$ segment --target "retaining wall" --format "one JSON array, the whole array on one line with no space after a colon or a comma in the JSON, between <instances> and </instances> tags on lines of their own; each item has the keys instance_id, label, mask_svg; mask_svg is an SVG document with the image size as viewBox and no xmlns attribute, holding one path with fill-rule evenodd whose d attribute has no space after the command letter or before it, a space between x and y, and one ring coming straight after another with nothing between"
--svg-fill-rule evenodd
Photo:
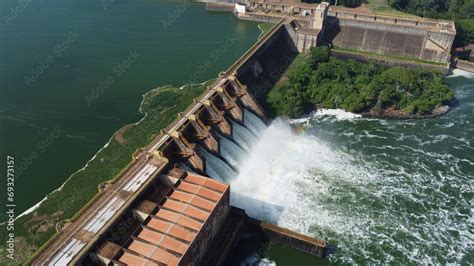
<instances>
[{"instance_id":1,"label":"retaining wall","mask_svg":"<svg viewBox=\"0 0 474 266\"><path fill-rule=\"evenodd\" d=\"M354 13L351 17L347 14L342 15L334 12L329 12L326 23L326 32L323 39L325 43L344 48L348 48L388 55L407 56L435 62L448 63L450 59L450 51L455 35L451 30L447 30L451 24L443 22L438 23L426 21L413 21L405 19L358 15Z\"/></svg>"},{"instance_id":2,"label":"retaining wall","mask_svg":"<svg viewBox=\"0 0 474 266\"><path fill-rule=\"evenodd\" d=\"M348 60L350 59L365 63L370 62L379 64L391 67L392 66L400 66L405 67L411 69L418 69L422 66L424 69L428 69L440 72L445 75L450 71L447 63L446 66L439 66L414 62L410 62L405 60L400 60L384 58L374 57L367 55L353 53L341 51L333 50L330 52L336 57L342 59Z\"/></svg>"},{"instance_id":3,"label":"retaining wall","mask_svg":"<svg viewBox=\"0 0 474 266\"><path fill-rule=\"evenodd\" d=\"M255 98L261 102L259 99L267 93L285 72L289 65L298 54L298 50L285 25L282 25L275 34L258 49L236 72L238 80L244 85L246 85Z\"/></svg>"}]
</instances>

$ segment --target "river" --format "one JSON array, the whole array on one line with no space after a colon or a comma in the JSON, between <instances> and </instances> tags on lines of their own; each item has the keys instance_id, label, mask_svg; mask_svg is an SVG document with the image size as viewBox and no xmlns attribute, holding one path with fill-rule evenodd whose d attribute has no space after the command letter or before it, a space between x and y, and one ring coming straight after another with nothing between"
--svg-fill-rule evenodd
<instances>
[{"instance_id":1,"label":"river","mask_svg":"<svg viewBox=\"0 0 474 266\"><path fill-rule=\"evenodd\" d=\"M262 132L260 140L252 149L240 170L239 176L231 182L232 192L231 203L245 209L251 216L270 221L299 232L321 238L340 247L329 259L330 264L394 264L398 265L419 264L472 264L474 260L472 247L474 242L472 215L474 164L474 75L457 70L446 80L455 91L457 101L454 108L447 114L440 117L416 120L389 120L366 118L339 110L325 110L306 118L289 121L278 119ZM284 258L281 254L291 254L284 248L279 254L250 252L245 261L263 264L276 264ZM302 131L294 134L289 123L298 124Z\"/></svg>"}]
</instances>

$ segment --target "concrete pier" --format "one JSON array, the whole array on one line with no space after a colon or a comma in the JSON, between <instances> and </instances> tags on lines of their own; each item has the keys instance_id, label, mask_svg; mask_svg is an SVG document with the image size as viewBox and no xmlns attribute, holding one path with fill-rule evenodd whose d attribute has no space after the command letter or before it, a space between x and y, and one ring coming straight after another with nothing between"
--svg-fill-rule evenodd
<instances>
[{"instance_id":1,"label":"concrete pier","mask_svg":"<svg viewBox=\"0 0 474 266\"><path fill-rule=\"evenodd\" d=\"M280 227L266 222L251 218L247 218L249 222L258 226L263 230L268 238L273 242L286 246L290 247L303 252L309 254L319 257L323 257L325 254L325 250L327 246L325 241L318 239L312 238L298 233L285 228Z\"/></svg>"}]
</instances>

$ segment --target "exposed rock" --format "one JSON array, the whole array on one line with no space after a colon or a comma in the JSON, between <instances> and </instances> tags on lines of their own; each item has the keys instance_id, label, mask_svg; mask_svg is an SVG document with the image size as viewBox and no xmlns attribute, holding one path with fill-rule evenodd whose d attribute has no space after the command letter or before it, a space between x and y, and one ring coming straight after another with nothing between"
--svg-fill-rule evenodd
<instances>
[{"instance_id":1,"label":"exposed rock","mask_svg":"<svg viewBox=\"0 0 474 266\"><path fill-rule=\"evenodd\" d=\"M368 117L372 117L392 119L418 119L423 118L434 117L442 115L448 112L450 109L448 105L443 105L433 109L430 113L424 114L413 114L402 110L398 110L391 107L382 110L377 113L373 108L369 111L360 113L362 115Z\"/></svg>"}]
</instances>

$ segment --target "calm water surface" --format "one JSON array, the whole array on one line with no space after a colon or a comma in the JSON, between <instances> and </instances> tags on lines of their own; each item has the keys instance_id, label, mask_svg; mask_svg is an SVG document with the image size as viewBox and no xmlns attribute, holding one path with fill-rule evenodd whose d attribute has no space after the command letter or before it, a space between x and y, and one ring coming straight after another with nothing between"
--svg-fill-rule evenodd
<instances>
[{"instance_id":1,"label":"calm water surface","mask_svg":"<svg viewBox=\"0 0 474 266\"><path fill-rule=\"evenodd\" d=\"M236 20L231 13L216 13L206 12L204 6L173 1L146 1L46 0L22 1L29 3L22 8L17 1L5 0L0 3L0 129L0 156L13 155L17 166L16 193L17 215L42 199L46 194L59 187L74 172L82 167L108 140L113 133L123 125L138 121L141 117L138 110L142 94L156 87L169 84L180 86L184 84L201 82L214 77L227 67L255 42L260 32L255 23ZM4 220L4 192L2 196L1 216ZM16 8L22 12L11 14L11 8ZM5 187L5 179L1 179L0 187Z\"/></svg>"}]
</instances>

